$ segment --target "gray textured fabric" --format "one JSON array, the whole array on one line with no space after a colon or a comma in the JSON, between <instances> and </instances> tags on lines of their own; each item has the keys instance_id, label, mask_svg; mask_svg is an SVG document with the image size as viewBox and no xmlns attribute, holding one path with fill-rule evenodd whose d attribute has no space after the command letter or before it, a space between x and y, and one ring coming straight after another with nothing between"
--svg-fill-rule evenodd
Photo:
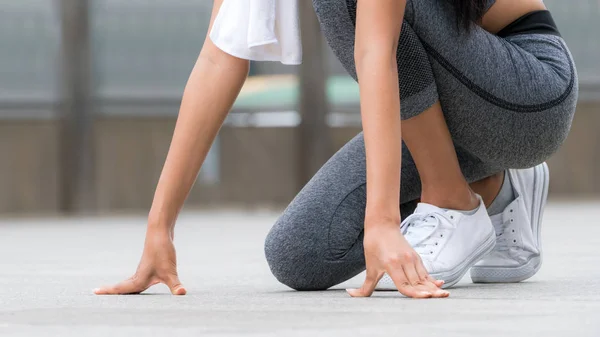
<instances>
[{"instance_id":1,"label":"gray textured fabric","mask_svg":"<svg viewBox=\"0 0 600 337\"><path fill-rule=\"evenodd\" d=\"M540 34L518 35L500 38L478 27L468 32L457 25L451 4L438 0L408 1L398 51L401 109L403 120L417 115L439 100L455 144L461 169L469 182L475 181L509 168L528 168L545 161L565 140L571 125L577 97L577 77L571 55L560 37ZM265 251L270 268L277 279L292 288L300 290L325 289L342 282L364 270L362 239L366 189L364 140L360 133L331 158L290 204L267 236ZM314 0L315 9L328 43L350 74L356 77L353 57L355 0ZM401 193L401 209L403 216L410 214L420 193L420 178L407 148L403 145Z\"/></svg>"}]
</instances>

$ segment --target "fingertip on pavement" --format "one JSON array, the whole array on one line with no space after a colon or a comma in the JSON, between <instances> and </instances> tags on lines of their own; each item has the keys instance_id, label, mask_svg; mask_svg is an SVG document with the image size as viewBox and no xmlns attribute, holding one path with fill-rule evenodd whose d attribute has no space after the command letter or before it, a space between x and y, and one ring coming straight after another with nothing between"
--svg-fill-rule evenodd
<instances>
[{"instance_id":1,"label":"fingertip on pavement","mask_svg":"<svg viewBox=\"0 0 600 337\"><path fill-rule=\"evenodd\" d=\"M365 297L365 296L361 291L360 289L346 289L346 292L352 297Z\"/></svg>"},{"instance_id":2,"label":"fingertip on pavement","mask_svg":"<svg viewBox=\"0 0 600 337\"><path fill-rule=\"evenodd\" d=\"M108 291L104 288L95 288L93 291L94 294L97 295L104 295L108 294Z\"/></svg>"},{"instance_id":3,"label":"fingertip on pavement","mask_svg":"<svg viewBox=\"0 0 600 337\"><path fill-rule=\"evenodd\" d=\"M183 296L187 294L187 290L183 287L179 287L172 291L173 296L174 295L179 296Z\"/></svg>"}]
</instances>

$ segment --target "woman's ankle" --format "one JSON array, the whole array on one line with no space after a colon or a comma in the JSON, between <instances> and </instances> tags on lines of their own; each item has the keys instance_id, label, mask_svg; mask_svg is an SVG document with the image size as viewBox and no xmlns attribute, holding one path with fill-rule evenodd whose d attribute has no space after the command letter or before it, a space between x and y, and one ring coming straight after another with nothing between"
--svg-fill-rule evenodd
<instances>
[{"instance_id":1,"label":"woman's ankle","mask_svg":"<svg viewBox=\"0 0 600 337\"><path fill-rule=\"evenodd\" d=\"M462 187L430 188L423 188L421 198L421 202L431 204L441 208L464 211L467 211L475 209L479 206L479 199L474 191L467 185Z\"/></svg>"},{"instance_id":2,"label":"woman's ankle","mask_svg":"<svg viewBox=\"0 0 600 337\"><path fill-rule=\"evenodd\" d=\"M494 200L498 194L503 184L505 177L505 173L504 171L476 182L470 184L470 188L476 193L481 196L483 200L486 207L489 207Z\"/></svg>"}]
</instances>

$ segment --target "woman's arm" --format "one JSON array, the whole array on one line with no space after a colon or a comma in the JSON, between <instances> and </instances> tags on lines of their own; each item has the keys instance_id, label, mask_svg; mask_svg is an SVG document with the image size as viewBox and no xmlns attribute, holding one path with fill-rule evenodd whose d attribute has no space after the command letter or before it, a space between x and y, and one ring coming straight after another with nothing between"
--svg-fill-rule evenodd
<instances>
[{"instance_id":1,"label":"woman's arm","mask_svg":"<svg viewBox=\"0 0 600 337\"><path fill-rule=\"evenodd\" d=\"M365 215L364 246L366 266L366 278L361 289L347 290L352 297L370 296L384 273L388 273L399 291L406 296L419 298L448 296L447 292L439 289L443 283L430 278L419 256L400 233L400 214L399 205L402 139L401 132L400 105L396 54L407 0L358 0L355 49L355 61L359 83L363 127L366 151L367 181L367 202Z\"/></svg>"},{"instance_id":2,"label":"woman's arm","mask_svg":"<svg viewBox=\"0 0 600 337\"><path fill-rule=\"evenodd\" d=\"M367 158L367 192L366 225L388 222L400 223L399 201L400 185L401 151L402 147L399 91L396 52L405 10L406 0L358 0L355 49L355 61L360 90L361 111Z\"/></svg>"},{"instance_id":3,"label":"woman's arm","mask_svg":"<svg viewBox=\"0 0 600 337\"><path fill-rule=\"evenodd\" d=\"M196 179L201 166L225 118L239 93L248 73L249 61L230 56L215 46L207 35L202 50L189 78L184 93L173 137L166 161L157 186L149 217L149 229L167 230L172 233L176 218ZM211 28L223 0L215 0L210 26Z\"/></svg>"},{"instance_id":4,"label":"woman's arm","mask_svg":"<svg viewBox=\"0 0 600 337\"><path fill-rule=\"evenodd\" d=\"M236 58L224 53L213 44L207 34L204 45L187 83L169 152L158 183L149 216L143 254L135 274L131 277L115 285L96 289L95 293L100 295L111 294L129 294L142 292L154 284L165 283L174 295L185 295L186 291L179 279L177 271L176 254L173 239L175 221L195 181L201 166L227 114L240 91L248 73L249 61ZM211 28L223 0L215 0L210 26Z\"/></svg>"}]
</instances>

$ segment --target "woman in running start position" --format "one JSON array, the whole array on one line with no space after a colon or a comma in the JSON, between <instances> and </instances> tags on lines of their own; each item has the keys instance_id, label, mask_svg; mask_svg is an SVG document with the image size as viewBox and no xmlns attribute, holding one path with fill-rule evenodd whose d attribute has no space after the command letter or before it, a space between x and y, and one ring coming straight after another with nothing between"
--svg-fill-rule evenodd
<instances>
[{"instance_id":1,"label":"woman in running start position","mask_svg":"<svg viewBox=\"0 0 600 337\"><path fill-rule=\"evenodd\" d=\"M457 283L469 270L474 282L518 282L534 276L542 264L540 230L550 177L545 162L561 145L570 130L579 88L573 59L552 18L541 0L312 0L327 42L348 72L359 82L363 132L347 143L320 170L289 205L266 237L265 256L276 279L296 290L323 290L345 281L366 269L366 279L361 288L348 290L352 297L370 296L375 289L396 289L408 297L448 297L447 288ZM176 296L187 293L177 275L173 236L176 219L213 141L247 76L250 59L270 59L254 52L252 45L239 48L236 41L250 36L241 28L227 30L223 22L234 21L227 11L228 0L215 0L211 21L212 33L208 36L186 87L173 139L149 215L144 252L134 276L114 286L96 289L97 294L140 293L156 283L165 283ZM294 62L294 42L283 41L283 34L274 52L280 54L278 60ZM275 37L286 32L283 21L276 24Z\"/></svg>"}]
</instances>

